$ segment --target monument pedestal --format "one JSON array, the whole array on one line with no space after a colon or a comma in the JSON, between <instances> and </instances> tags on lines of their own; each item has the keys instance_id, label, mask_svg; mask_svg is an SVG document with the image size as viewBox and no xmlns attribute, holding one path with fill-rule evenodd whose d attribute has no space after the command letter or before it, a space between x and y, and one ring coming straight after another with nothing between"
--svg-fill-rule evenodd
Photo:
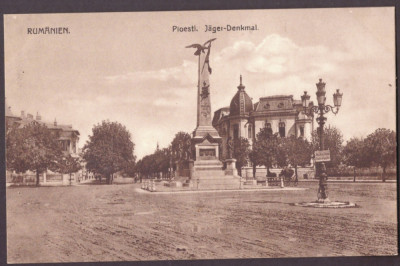
<instances>
[{"instance_id":1,"label":"monument pedestal","mask_svg":"<svg viewBox=\"0 0 400 266\"><path fill-rule=\"evenodd\" d=\"M238 176L238 173L236 167L236 159L227 159L225 160L226 164L225 175L231 175Z\"/></svg>"},{"instance_id":2,"label":"monument pedestal","mask_svg":"<svg viewBox=\"0 0 400 266\"><path fill-rule=\"evenodd\" d=\"M208 134L202 138L196 137L192 138L196 154L196 161L189 161L190 177L191 187L197 189L207 189L211 190L216 189L240 189L240 178L237 174L237 171L235 165L236 159L230 159L229 164L229 169L223 171L223 164L219 159L219 144L221 139L219 136L215 138Z\"/></svg>"}]
</instances>

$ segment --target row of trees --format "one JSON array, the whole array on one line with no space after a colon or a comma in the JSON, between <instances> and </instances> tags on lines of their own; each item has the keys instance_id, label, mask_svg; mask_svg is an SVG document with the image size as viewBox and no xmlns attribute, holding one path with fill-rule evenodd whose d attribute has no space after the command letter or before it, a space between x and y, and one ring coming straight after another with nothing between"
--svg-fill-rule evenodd
<instances>
[{"instance_id":1,"label":"row of trees","mask_svg":"<svg viewBox=\"0 0 400 266\"><path fill-rule=\"evenodd\" d=\"M237 160L236 163L240 176L242 167L248 165L248 161L253 163L253 174L255 177L256 171L256 166L265 166L268 172L274 166L282 167L291 166L295 168L295 175L297 179L297 170L298 166L304 166L310 164L314 151L319 150L319 135L314 131L310 142L301 138L297 138L293 136L282 138L277 134L272 134L269 128L263 128L257 135L252 149L250 149L250 144L247 138L239 138L234 140L232 156ZM324 130L324 139L325 149L330 149L331 161L326 163L328 168L334 169L343 164L350 166L360 167L381 166L383 169L383 179L385 179L386 173L386 168L394 163L396 159L396 145L395 132L387 129L379 129L364 139L352 138L344 147L343 142L343 136L339 129L332 127L326 127ZM183 132L178 132L168 148L158 149L152 154L146 156L136 164L133 171L145 176L153 176L162 173L167 176L172 166L175 170L176 162L187 162L191 155L190 134Z\"/></svg>"},{"instance_id":2,"label":"row of trees","mask_svg":"<svg viewBox=\"0 0 400 266\"><path fill-rule=\"evenodd\" d=\"M58 140L60 136L57 131L49 130L46 125L34 121L21 128L17 125L11 126L6 128L6 164L7 170L23 173L27 171L32 171L36 173L36 184L39 185L39 175L48 170L70 175L80 170L82 164L86 163L86 169L98 175L106 177L107 182L111 184L115 173L119 171L130 171L134 165L135 159L133 154L134 146L129 132L121 123L104 121L100 124L94 126L92 133L83 149L82 157L84 161L63 152L61 144Z\"/></svg>"},{"instance_id":3,"label":"row of trees","mask_svg":"<svg viewBox=\"0 0 400 266\"><path fill-rule=\"evenodd\" d=\"M153 154L147 155L137 162L134 168L134 173L138 173L142 178L142 176L149 177L158 176L160 173L164 176L169 176L171 168L176 169L176 163L185 164L191 157L192 150L191 143L191 137L188 133L182 132L178 132L168 147L161 149L157 146L157 148Z\"/></svg>"},{"instance_id":4,"label":"row of trees","mask_svg":"<svg viewBox=\"0 0 400 266\"><path fill-rule=\"evenodd\" d=\"M107 182L111 184L115 173L121 171L131 176L137 173L146 176L153 176L160 173L166 174L170 173L171 167L176 168L176 162L187 162L191 157L192 151L190 134L178 131L168 148L158 149L152 154L144 157L135 164L134 147L129 131L120 123L104 121L93 127L92 134L83 149L82 157L85 161L87 170L106 177ZM48 169L57 172L69 174L79 171L81 163L78 159L64 153L58 139L57 131L50 131L44 124L33 122L21 128L16 126L6 127L6 169L22 173L29 170L36 173L36 183L39 184L39 175ZM297 166L305 165L309 163L314 151L319 149L319 135L313 131L311 142L295 137L280 138L277 134L272 134L269 128L263 128L257 135L252 151L247 139L239 138L234 141L233 156L237 161L237 167L240 173L241 168L251 161L254 166L254 176L256 165L264 165L268 170L273 166L285 167L289 165L294 166L297 178ZM383 181L386 177L386 168L396 163L396 135L394 131L386 129L378 129L365 138L352 138L344 147L342 134L337 128L329 127L324 129L325 143L325 149L329 149L331 153L331 160L326 167L335 167L342 163L350 166L359 167L379 166L383 168Z\"/></svg>"},{"instance_id":5,"label":"row of trees","mask_svg":"<svg viewBox=\"0 0 400 266\"><path fill-rule=\"evenodd\" d=\"M241 174L241 168L248 164L249 159L256 165L264 165L269 169L273 165L286 166L290 164L295 166L297 175L297 165L301 165L309 163L311 158L311 145L306 141L300 138L291 137L287 138L281 138L276 134L272 134L266 129L262 129L257 136L257 140L252 151L249 142L246 138L239 138L234 140L233 151L233 158L237 159L236 163L240 176ZM158 176L160 172L166 177L170 172L171 168L176 169L176 163L186 167L187 160L191 159L191 155L193 151L191 145L191 138L189 134L184 132L178 132L168 147L163 149L158 149L152 154L144 156L141 160L139 160L133 169L133 173L138 173L142 176L149 177Z\"/></svg>"},{"instance_id":6,"label":"row of trees","mask_svg":"<svg viewBox=\"0 0 400 266\"><path fill-rule=\"evenodd\" d=\"M267 168L267 172L275 165L281 167L285 167L290 165L295 167L295 174L297 179L297 165L305 165L310 163L312 151L312 145L306 140L292 136L285 138L278 137L278 134L274 134L267 128L263 128L257 135L252 151L250 148L250 144L246 138L239 138L234 141L233 157L238 161L236 162L239 174L241 175L241 168L246 165L248 161L251 161L253 165L253 177L256 173L256 166L264 166Z\"/></svg>"},{"instance_id":7,"label":"row of trees","mask_svg":"<svg viewBox=\"0 0 400 266\"><path fill-rule=\"evenodd\" d=\"M255 176L256 166L265 166L268 172L272 166L284 167L290 165L295 168L295 175L297 179L297 166L303 166L309 164L314 152L319 149L319 136L315 130L312 134L311 142L292 136L284 138L280 138L277 134L272 134L271 130L267 128L263 128L257 135L252 151L250 145L247 139L241 137L234 142L233 158L237 159L237 166L240 174L240 169L250 161L253 165L253 176ZM325 149L330 149L331 161L326 163L327 167L333 169L342 164L349 166L362 167L380 166L383 170L382 178L384 182L386 180L386 168L396 163L396 133L388 129L378 129L365 138L353 138L343 146L343 136L339 129L332 127L328 127L324 129L324 143Z\"/></svg>"},{"instance_id":8,"label":"row of trees","mask_svg":"<svg viewBox=\"0 0 400 266\"><path fill-rule=\"evenodd\" d=\"M354 166L354 172L356 168L378 166L382 167L383 172L382 177L382 181L385 181L387 176L386 171L388 167L396 163L396 154L397 147L396 140L396 133L391 130L381 128L370 134L365 138L353 138L349 140L343 150L343 162L348 165Z\"/></svg>"}]
</instances>

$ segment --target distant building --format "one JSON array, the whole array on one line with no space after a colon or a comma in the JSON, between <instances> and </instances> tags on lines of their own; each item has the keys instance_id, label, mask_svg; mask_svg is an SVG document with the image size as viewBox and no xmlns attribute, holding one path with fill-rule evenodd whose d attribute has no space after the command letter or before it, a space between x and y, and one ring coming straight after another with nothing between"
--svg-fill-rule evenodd
<instances>
[{"instance_id":1,"label":"distant building","mask_svg":"<svg viewBox=\"0 0 400 266\"><path fill-rule=\"evenodd\" d=\"M73 156L78 156L78 145L80 133L70 125L66 125L58 124L56 120L52 123L43 121L38 112L35 117L31 114L27 113L26 116L24 111L22 111L20 116L15 116L11 110L11 107L6 105L5 118L6 124L6 128L13 126L21 127L21 128L30 123L35 122L45 125L49 130L57 132L59 137L58 139L64 151L65 155L71 154Z\"/></svg>"},{"instance_id":2,"label":"distant building","mask_svg":"<svg viewBox=\"0 0 400 266\"><path fill-rule=\"evenodd\" d=\"M227 158L227 141L229 137L236 139L240 137L247 138L252 146L254 142L257 134L264 127L270 129L272 133L278 133L280 137L285 137L292 136L301 137L310 141L312 132L314 129L313 117L310 117L304 114L301 100L294 99L292 95L277 95L264 97L260 97L259 101L253 104L252 99L245 91L245 87L242 83L242 78L240 75L240 82L238 90L231 100L230 106L221 108L214 112L213 125L217 130L222 139L222 159Z\"/></svg>"},{"instance_id":3,"label":"distant building","mask_svg":"<svg viewBox=\"0 0 400 266\"><path fill-rule=\"evenodd\" d=\"M52 123L43 121L38 112L35 117L31 114L21 111L21 115L19 116L14 115L10 106L8 106L6 101L5 120L7 130L12 127L17 127L21 128L30 123L39 123L45 125L49 130L57 133L58 139L65 155L70 155L74 157L79 157L79 150L78 145L80 133L70 125L66 125L58 124L56 120ZM49 170L40 175L40 184L53 185L67 185L73 182L77 182L80 175L82 178L82 171L79 172L70 176L65 174L58 173L54 173ZM11 183L21 185L30 185L35 184L35 174L29 171L23 174L17 174L7 170L7 184ZM87 179L88 175L85 175L85 179Z\"/></svg>"}]
</instances>

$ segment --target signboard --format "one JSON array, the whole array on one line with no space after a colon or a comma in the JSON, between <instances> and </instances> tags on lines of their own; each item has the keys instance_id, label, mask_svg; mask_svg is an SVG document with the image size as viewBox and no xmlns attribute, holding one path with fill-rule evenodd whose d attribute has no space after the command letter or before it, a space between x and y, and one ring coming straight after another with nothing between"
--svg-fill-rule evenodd
<instances>
[{"instance_id":1,"label":"signboard","mask_svg":"<svg viewBox=\"0 0 400 266\"><path fill-rule=\"evenodd\" d=\"M332 160L330 158L330 150L324 150L322 151L315 151L315 162L324 162Z\"/></svg>"}]
</instances>

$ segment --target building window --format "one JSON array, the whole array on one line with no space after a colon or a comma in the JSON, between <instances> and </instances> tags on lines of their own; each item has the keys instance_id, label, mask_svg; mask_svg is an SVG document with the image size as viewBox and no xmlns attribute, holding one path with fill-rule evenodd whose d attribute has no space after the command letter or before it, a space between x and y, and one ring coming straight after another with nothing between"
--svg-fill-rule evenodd
<instances>
[{"instance_id":1,"label":"building window","mask_svg":"<svg viewBox=\"0 0 400 266\"><path fill-rule=\"evenodd\" d=\"M268 103L264 105L264 109L265 109L269 110L270 108L270 103L269 105Z\"/></svg>"},{"instance_id":2,"label":"building window","mask_svg":"<svg viewBox=\"0 0 400 266\"><path fill-rule=\"evenodd\" d=\"M250 123L248 126L248 139L252 138L252 126Z\"/></svg>"},{"instance_id":3,"label":"building window","mask_svg":"<svg viewBox=\"0 0 400 266\"><path fill-rule=\"evenodd\" d=\"M280 122L279 125L279 133L280 137L285 137L285 124L284 122Z\"/></svg>"},{"instance_id":4,"label":"building window","mask_svg":"<svg viewBox=\"0 0 400 266\"><path fill-rule=\"evenodd\" d=\"M304 137L304 126L300 126L300 136L303 137Z\"/></svg>"},{"instance_id":5,"label":"building window","mask_svg":"<svg viewBox=\"0 0 400 266\"><path fill-rule=\"evenodd\" d=\"M284 103L282 102L280 103L279 103L277 107L279 108L283 108L284 107Z\"/></svg>"},{"instance_id":6,"label":"building window","mask_svg":"<svg viewBox=\"0 0 400 266\"><path fill-rule=\"evenodd\" d=\"M265 124L265 128L266 128L268 133L272 134L273 133L272 130L271 124L266 122Z\"/></svg>"},{"instance_id":7,"label":"building window","mask_svg":"<svg viewBox=\"0 0 400 266\"><path fill-rule=\"evenodd\" d=\"M62 147L63 150L65 151L69 151L70 144L70 140L63 140L65 141L61 141Z\"/></svg>"},{"instance_id":8,"label":"building window","mask_svg":"<svg viewBox=\"0 0 400 266\"><path fill-rule=\"evenodd\" d=\"M236 123L233 127L233 137L234 139L238 139L239 137L239 125L237 124Z\"/></svg>"}]
</instances>

